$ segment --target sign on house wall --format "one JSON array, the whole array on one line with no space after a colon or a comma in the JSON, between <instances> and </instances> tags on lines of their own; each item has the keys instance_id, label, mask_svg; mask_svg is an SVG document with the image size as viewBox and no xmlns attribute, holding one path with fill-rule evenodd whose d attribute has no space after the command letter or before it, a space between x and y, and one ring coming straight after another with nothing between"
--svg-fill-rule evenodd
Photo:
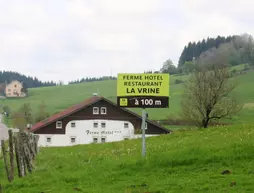
<instances>
[{"instance_id":1,"label":"sign on house wall","mask_svg":"<svg viewBox=\"0 0 254 193\"><path fill-rule=\"evenodd\" d=\"M169 92L169 74L118 74L117 85L117 104L119 107L134 108L168 108Z\"/></svg>"}]
</instances>

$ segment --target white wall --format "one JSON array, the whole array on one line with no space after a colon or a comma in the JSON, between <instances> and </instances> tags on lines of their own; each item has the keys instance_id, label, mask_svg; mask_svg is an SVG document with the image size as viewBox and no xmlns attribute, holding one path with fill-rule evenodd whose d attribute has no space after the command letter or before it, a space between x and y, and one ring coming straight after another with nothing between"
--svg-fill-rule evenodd
<instances>
[{"instance_id":1,"label":"white wall","mask_svg":"<svg viewBox=\"0 0 254 193\"><path fill-rule=\"evenodd\" d=\"M101 139L105 137L105 142L121 141L127 138L129 139L142 137L139 135L134 135L134 127L132 123L128 121L101 120L78 120L69 122L66 126L66 133L61 135L52 134L40 134L39 143L40 146L67 146L79 144L86 144L93 143L94 138L97 138L99 144L101 143ZM98 122L98 128L94 128L94 122ZM75 143L71 143L71 137L75 137ZM128 123L128 128L124 128L124 123ZM101 123L106 123L105 129L104 127L103 129ZM47 138L51 138L51 142L47 142ZM72 123L74 123L76 127L71 127ZM148 136L157 136L155 135L145 135Z\"/></svg>"},{"instance_id":2,"label":"white wall","mask_svg":"<svg viewBox=\"0 0 254 193\"><path fill-rule=\"evenodd\" d=\"M7 85L5 89L6 96L8 97L25 97L26 95L25 93L21 92L22 87L23 88L22 84L18 81L13 81ZM15 93L14 95L14 91L20 95L18 96ZM16 84L16 88L15 86Z\"/></svg>"}]
</instances>

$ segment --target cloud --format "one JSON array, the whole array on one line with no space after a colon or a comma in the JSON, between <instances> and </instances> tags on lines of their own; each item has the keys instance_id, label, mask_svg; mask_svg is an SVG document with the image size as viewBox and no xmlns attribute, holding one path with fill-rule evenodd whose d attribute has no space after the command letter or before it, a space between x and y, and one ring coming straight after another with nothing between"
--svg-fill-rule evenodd
<instances>
[{"instance_id":1,"label":"cloud","mask_svg":"<svg viewBox=\"0 0 254 193\"><path fill-rule=\"evenodd\" d=\"M42 1L22 0L15 0L11 1L0 1L0 54L1 70L9 70L16 71L45 80L62 80L66 81L89 76L115 75L119 72L142 72L146 70L158 70L169 57L176 64L184 46L190 41L197 41L209 37L215 37L219 35L229 35L247 33L253 34L252 24L254 19L252 9L254 2L246 0L232 2L228 0L219 1L187 0L182 0L171 2L164 0L93 0L46 0Z\"/></svg>"},{"instance_id":2,"label":"cloud","mask_svg":"<svg viewBox=\"0 0 254 193\"><path fill-rule=\"evenodd\" d=\"M136 14L151 14L159 11L159 7L161 2L160 0L148 0L150 1L144 0L138 0L140 1L132 0L118 0L120 1L112 0L98 0L96 4L102 12L106 13L107 14L113 14L111 15L119 14L124 15L129 14L127 15Z\"/></svg>"}]
</instances>

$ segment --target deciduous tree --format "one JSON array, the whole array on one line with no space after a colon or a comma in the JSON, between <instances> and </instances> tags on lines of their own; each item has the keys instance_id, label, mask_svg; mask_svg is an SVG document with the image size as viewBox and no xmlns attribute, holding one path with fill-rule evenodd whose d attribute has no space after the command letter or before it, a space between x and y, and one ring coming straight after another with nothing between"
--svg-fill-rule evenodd
<instances>
[{"instance_id":1,"label":"deciduous tree","mask_svg":"<svg viewBox=\"0 0 254 193\"><path fill-rule=\"evenodd\" d=\"M12 126L22 131L24 131L25 130L27 126L27 122L23 112L18 112L20 111L12 113L11 119L12 123Z\"/></svg>"},{"instance_id":2,"label":"deciduous tree","mask_svg":"<svg viewBox=\"0 0 254 193\"><path fill-rule=\"evenodd\" d=\"M212 120L218 120L224 118L230 118L230 116L238 112L241 108L241 106L233 96L232 92L235 88L236 84L232 82L229 78L229 73L227 67L221 67L219 68L215 66L207 68L202 65L198 65L195 72L191 76L189 80L185 85L185 91L183 96L182 105L182 112L184 117L195 122L200 126L206 129Z\"/></svg>"},{"instance_id":3,"label":"deciduous tree","mask_svg":"<svg viewBox=\"0 0 254 193\"><path fill-rule=\"evenodd\" d=\"M49 113L47 113L46 108L47 107L44 101L42 101L42 102L39 106L36 118L35 119L36 123L37 122L41 121L47 118L48 116L49 118Z\"/></svg>"},{"instance_id":4,"label":"deciduous tree","mask_svg":"<svg viewBox=\"0 0 254 193\"><path fill-rule=\"evenodd\" d=\"M175 67L173 63L169 58L168 60L164 62L162 68L160 70L161 73L165 73L176 74L178 73L178 70L176 66Z\"/></svg>"}]
</instances>

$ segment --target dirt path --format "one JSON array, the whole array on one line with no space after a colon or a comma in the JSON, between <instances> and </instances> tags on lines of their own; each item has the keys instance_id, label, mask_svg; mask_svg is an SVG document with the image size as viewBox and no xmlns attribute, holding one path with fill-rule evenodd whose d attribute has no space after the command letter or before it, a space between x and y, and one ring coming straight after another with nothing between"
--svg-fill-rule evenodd
<instances>
[{"instance_id":1,"label":"dirt path","mask_svg":"<svg viewBox=\"0 0 254 193\"><path fill-rule=\"evenodd\" d=\"M5 139L4 140L8 139L8 127L4 124L3 124L2 120L2 116L0 113L0 140L1 140Z\"/></svg>"}]
</instances>

